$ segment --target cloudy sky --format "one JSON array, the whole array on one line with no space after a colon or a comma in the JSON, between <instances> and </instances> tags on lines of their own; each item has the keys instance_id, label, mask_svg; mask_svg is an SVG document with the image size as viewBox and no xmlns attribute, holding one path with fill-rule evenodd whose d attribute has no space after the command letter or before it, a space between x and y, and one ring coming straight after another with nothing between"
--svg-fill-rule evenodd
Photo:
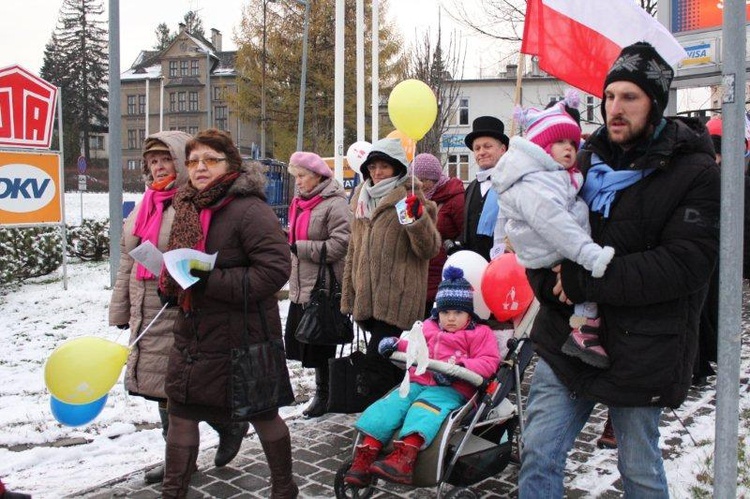
<instances>
[{"instance_id":1,"label":"cloudy sky","mask_svg":"<svg viewBox=\"0 0 750 499\"><path fill-rule=\"evenodd\" d=\"M193 9L198 11L206 29L217 28L224 36L224 50L234 49L233 34L241 19L241 9L247 0L120 0L121 52L121 66L123 70L129 67L142 49L149 49L155 42L154 30L159 23L165 22L174 30L186 11ZM18 64L37 74L42 63L44 47L55 27L62 0L1 0L0 5L0 32L4 34L0 40L0 67ZM396 18L407 41L413 40L415 31L419 32L429 26L437 26L439 4L453 2L453 0L391 0L390 15ZM472 52L486 54L492 44L472 39ZM443 16L443 25L451 23L447 16ZM467 76L473 76L474 69L467 68ZM108 8L109 0L104 0L104 8ZM478 60L471 65L480 65Z\"/></svg>"}]
</instances>

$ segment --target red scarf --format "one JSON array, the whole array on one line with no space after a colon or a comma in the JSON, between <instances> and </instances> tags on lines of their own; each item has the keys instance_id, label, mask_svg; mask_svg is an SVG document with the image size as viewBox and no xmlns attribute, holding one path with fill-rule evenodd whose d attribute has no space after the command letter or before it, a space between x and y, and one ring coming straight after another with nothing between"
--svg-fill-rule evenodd
<instances>
[{"instance_id":1,"label":"red scarf","mask_svg":"<svg viewBox=\"0 0 750 499\"><path fill-rule=\"evenodd\" d=\"M165 185L161 185L157 186L155 181L145 192L133 229L133 235L139 237L142 243L148 240L157 248L165 203L172 200L177 190L176 188L166 189L164 188L172 184L171 181ZM136 273L136 279L141 280L150 280L156 277L140 264L137 264Z\"/></svg>"},{"instance_id":2,"label":"red scarf","mask_svg":"<svg viewBox=\"0 0 750 499\"><path fill-rule=\"evenodd\" d=\"M297 197L293 199L289 209L289 223L288 242L291 244L303 240L308 240L308 233L311 214L312 210L324 200L323 196L317 195L307 200Z\"/></svg>"}]
</instances>

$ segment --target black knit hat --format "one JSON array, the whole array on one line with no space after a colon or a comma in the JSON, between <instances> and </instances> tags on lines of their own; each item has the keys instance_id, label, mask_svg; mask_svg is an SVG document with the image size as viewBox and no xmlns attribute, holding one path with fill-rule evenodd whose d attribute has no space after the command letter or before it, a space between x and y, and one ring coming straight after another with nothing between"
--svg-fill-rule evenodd
<instances>
[{"instance_id":1,"label":"black knit hat","mask_svg":"<svg viewBox=\"0 0 750 499\"><path fill-rule=\"evenodd\" d=\"M439 312L451 310L460 310L468 313L475 319L473 296L474 298L474 291L472 285L464 278L464 274L462 269L452 266L448 266L443 273L443 281L439 284L436 296L436 305L433 311L434 317Z\"/></svg>"},{"instance_id":2,"label":"black knit hat","mask_svg":"<svg viewBox=\"0 0 750 499\"><path fill-rule=\"evenodd\" d=\"M611 82L622 81L629 81L641 88L652 100L651 123L657 123L661 119L668 103L669 90L674 74L672 67L662 58L652 45L646 42L638 42L631 45L624 47L607 74L604 84L604 90ZM601 106L601 113L606 123L605 100L603 98Z\"/></svg>"}]
</instances>

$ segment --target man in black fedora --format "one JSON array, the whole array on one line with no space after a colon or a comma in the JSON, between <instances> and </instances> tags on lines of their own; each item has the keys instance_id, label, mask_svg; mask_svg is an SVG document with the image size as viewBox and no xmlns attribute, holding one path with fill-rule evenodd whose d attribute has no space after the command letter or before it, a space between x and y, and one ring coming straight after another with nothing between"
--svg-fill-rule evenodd
<instances>
[{"instance_id":1,"label":"man in black fedora","mask_svg":"<svg viewBox=\"0 0 750 499\"><path fill-rule=\"evenodd\" d=\"M476 179L469 184L466 191L463 230L460 242L446 241L446 248L449 254L459 249L467 249L482 255L487 261L491 259L491 252L494 243L493 239L498 213L497 195L491 188L491 175L500 158L507 150L509 142L508 136L504 134L504 125L502 121L492 116L480 116L473 121L472 132L466 135L465 144L473 152L475 160L479 168Z\"/></svg>"}]
</instances>

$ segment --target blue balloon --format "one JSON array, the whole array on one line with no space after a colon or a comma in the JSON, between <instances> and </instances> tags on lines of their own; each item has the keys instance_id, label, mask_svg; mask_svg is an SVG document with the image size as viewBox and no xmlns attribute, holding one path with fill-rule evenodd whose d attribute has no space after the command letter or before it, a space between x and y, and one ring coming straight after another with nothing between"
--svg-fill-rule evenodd
<instances>
[{"instance_id":1,"label":"blue balloon","mask_svg":"<svg viewBox=\"0 0 750 499\"><path fill-rule=\"evenodd\" d=\"M50 402L51 412L57 421L63 425L75 427L87 424L97 417L103 409L109 396L106 393L104 396L90 403L77 405L63 402L51 395Z\"/></svg>"}]
</instances>

